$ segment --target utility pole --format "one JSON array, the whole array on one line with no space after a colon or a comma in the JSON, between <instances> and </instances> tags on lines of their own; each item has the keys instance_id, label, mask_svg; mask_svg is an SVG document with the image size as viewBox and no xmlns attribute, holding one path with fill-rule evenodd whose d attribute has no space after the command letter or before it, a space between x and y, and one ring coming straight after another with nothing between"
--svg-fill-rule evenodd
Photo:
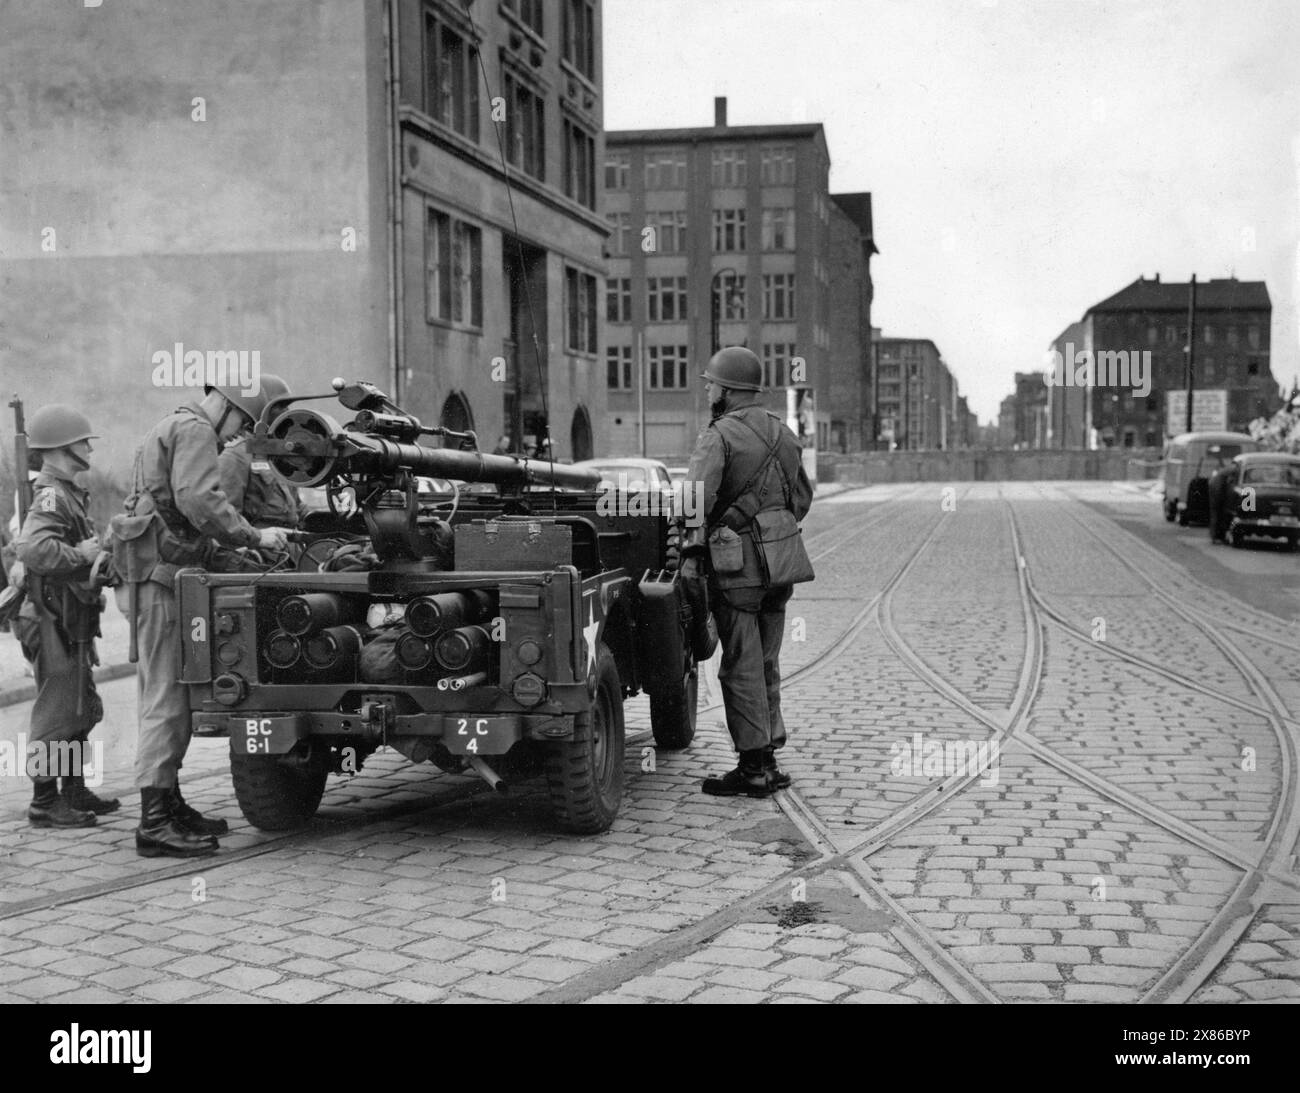
<instances>
[{"instance_id":1,"label":"utility pole","mask_svg":"<svg viewBox=\"0 0 1300 1093\"><path fill-rule=\"evenodd\" d=\"M645 359L644 336L643 332L638 331L636 339L636 356L638 395L639 440L640 453L643 458L647 455L646 432L645 377Z\"/></svg>"},{"instance_id":2,"label":"utility pole","mask_svg":"<svg viewBox=\"0 0 1300 1093\"><path fill-rule=\"evenodd\" d=\"M1191 432L1193 428L1194 367L1196 287L1197 281L1196 276L1193 272L1189 286L1188 315L1188 337L1185 368L1186 406L1186 432Z\"/></svg>"}]
</instances>

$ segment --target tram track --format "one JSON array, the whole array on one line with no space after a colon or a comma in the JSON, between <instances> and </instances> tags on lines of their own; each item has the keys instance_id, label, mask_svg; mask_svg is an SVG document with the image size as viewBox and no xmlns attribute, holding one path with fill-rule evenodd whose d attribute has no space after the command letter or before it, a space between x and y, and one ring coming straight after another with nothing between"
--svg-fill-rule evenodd
<instances>
[{"instance_id":1,"label":"tram track","mask_svg":"<svg viewBox=\"0 0 1300 1093\"><path fill-rule=\"evenodd\" d=\"M1256 855L1215 837L1060 754L1025 729L1041 684L1043 634L1048 620L1078 636L1084 636L1048 606L1033 586L1014 510L1007 504L1026 640L1019 686L1006 716L1001 718L972 702L911 648L892 621L893 594L902 582L897 579L877 601L877 621L888 646L927 685L991 732L990 742L1013 743L1070 778L1085 785L1156 826L1233 866L1242 875L1215 915L1141 998L1144 1003L1177 1002L1192 997L1248 928L1257 906L1249 914L1243 913L1265 880L1300 889L1300 880L1278 868L1278 859L1290 845L1300 821L1295 805L1294 742L1284 726L1300 724L1292 718L1265 679L1236 648L1211 634L1217 646L1260 700L1257 704L1237 699L1234 704L1267 718L1284 753L1282 792L1262 848ZM887 904L919 939L930 932L871 878L866 859L970 785L978 775L953 776L878 822L852 852L859 874L874 897ZM1208 631L1208 627L1161 590L1146 573L1138 575L1190 624ZM1143 668L1160 666L1108 644L1107 651ZM1071 518L1108 550L1117 553L1096 531L1071 513ZM1193 689L1219 699L1224 696L1198 683ZM1164 670L1160 673L1183 683L1188 682ZM961 966L967 980L977 977Z\"/></svg>"},{"instance_id":2,"label":"tram track","mask_svg":"<svg viewBox=\"0 0 1300 1093\"><path fill-rule=\"evenodd\" d=\"M1298 725L1273 687L1239 647L1223 635L1217 622L1182 604L1090 524L1071 512L1071 518L1108 552L1128 565L1131 572L1146 584L1169 611L1208 637L1261 700L1263 715L1278 742L1282 764L1278 802L1258 855L1246 865L1233 861L1243 873L1215 915L1140 1000L1146 1003L1175 1003L1188 1000L1206 983L1224 958L1242 938L1266 901L1265 879L1279 880L1289 887L1300 887L1300 879L1288 873L1289 861L1286 857L1300 836L1300 795L1297 784L1297 734L1286 727Z\"/></svg>"}]
</instances>

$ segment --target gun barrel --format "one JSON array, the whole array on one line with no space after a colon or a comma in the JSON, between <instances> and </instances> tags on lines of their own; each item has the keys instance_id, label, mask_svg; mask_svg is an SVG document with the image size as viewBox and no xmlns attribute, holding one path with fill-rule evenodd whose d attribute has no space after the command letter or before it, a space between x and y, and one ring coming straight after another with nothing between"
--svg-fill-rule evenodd
<instances>
[{"instance_id":1,"label":"gun barrel","mask_svg":"<svg viewBox=\"0 0 1300 1093\"><path fill-rule=\"evenodd\" d=\"M421 475L471 482L492 482L502 484L550 483L575 489L593 489L599 484L599 473L545 461L446 448L433 448L354 430L344 430L329 416L307 408L296 408L280 416L267 428L260 423L249 450L256 456L267 458L282 477L296 485L314 487L344 472L381 474L404 468Z\"/></svg>"}]
</instances>

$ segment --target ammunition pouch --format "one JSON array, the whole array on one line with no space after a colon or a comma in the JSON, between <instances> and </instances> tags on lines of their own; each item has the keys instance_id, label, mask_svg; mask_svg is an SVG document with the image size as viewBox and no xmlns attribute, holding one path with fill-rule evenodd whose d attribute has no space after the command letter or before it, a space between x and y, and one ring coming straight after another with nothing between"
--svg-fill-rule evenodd
<instances>
[{"instance_id":1,"label":"ammunition pouch","mask_svg":"<svg viewBox=\"0 0 1300 1093\"><path fill-rule=\"evenodd\" d=\"M708 536L708 548L713 571L718 574L732 574L740 572L744 566L744 558L743 547L740 536L736 531L725 525L719 525Z\"/></svg>"},{"instance_id":2,"label":"ammunition pouch","mask_svg":"<svg viewBox=\"0 0 1300 1093\"><path fill-rule=\"evenodd\" d=\"M100 635L100 615L105 604L98 588L86 583L66 582L57 587L61 590L60 616L62 627L71 642L75 644L89 643Z\"/></svg>"}]
</instances>

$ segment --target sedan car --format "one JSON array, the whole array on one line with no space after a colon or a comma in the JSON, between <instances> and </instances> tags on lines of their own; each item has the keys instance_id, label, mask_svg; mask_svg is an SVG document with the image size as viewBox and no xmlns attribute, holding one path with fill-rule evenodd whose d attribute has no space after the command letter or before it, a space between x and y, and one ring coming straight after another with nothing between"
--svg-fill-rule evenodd
<instances>
[{"instance_id":1,"label":"sedan car","mask_svg":"<svg viewBox=\"0 0 1300 1093\"><path fill-rule=\"evenodd\" d=\"M595 470L601 474L600 488L616 488L632 490L658 489L668 491L672 490L672 479L666 466L660 461L638 457L610 458L586 460L572 464L575 469Z\"/></svg>"},{"instance_id":2,"label":"sedan car","mask_svg":"<svg viewBox=\"0 0 1300 1093\"><path fill-rule=\"evenodd\" d=\"M1215 473L1209 484L1210 532L1212 541L1226 540L1232 547L1239 547L1247 535L1284 539L1294 551L1300 544L1300 456L1274 452L1266 453L1255 452L1238 455L1225 467Z\"/></svg>"}]
</instances>

